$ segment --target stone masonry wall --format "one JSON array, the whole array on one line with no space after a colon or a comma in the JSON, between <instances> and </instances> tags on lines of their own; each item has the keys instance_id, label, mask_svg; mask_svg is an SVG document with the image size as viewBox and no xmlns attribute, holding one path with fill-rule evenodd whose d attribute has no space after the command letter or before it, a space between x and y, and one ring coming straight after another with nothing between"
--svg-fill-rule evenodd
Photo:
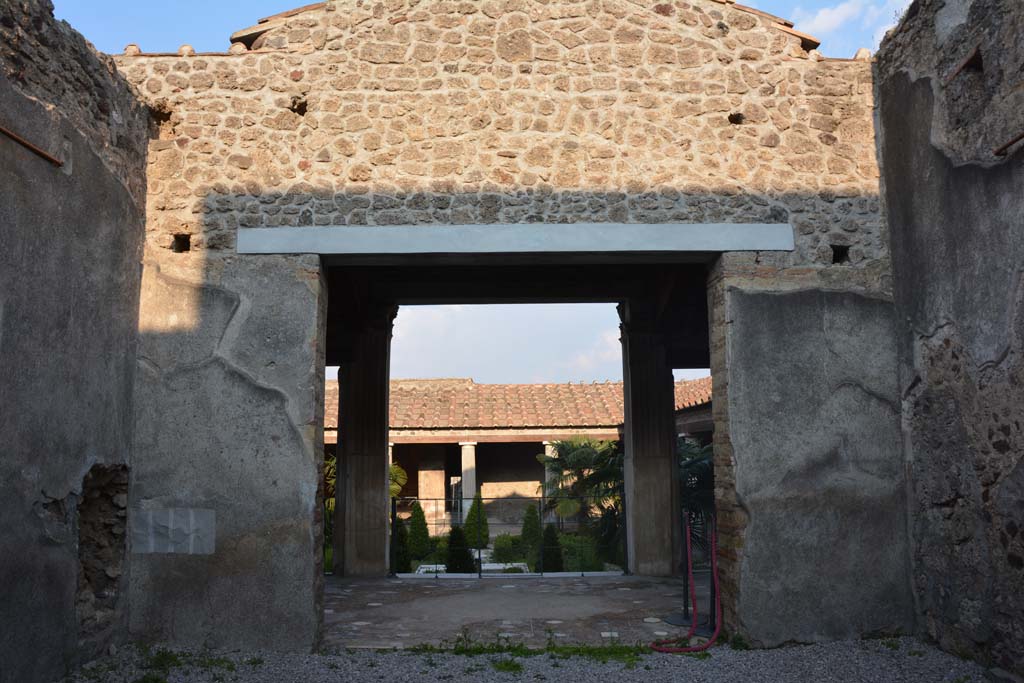
<instances>
[{"instance_id":1,"label":"stone masonry wall","mask_svg":"<svg viewBox=\"0 0 1024 683\"><path fill-rule=\"evenodd\" d=\"M810 42L778 19L718 1L590 0L585 2L394 0L374 2L336 0L246 29L228 54L145 55L132 45L116 62L164 121L150 151L146 263L199 291L229 269L259 260L233 254L238 228L328 225L529 222L789 222L795 227L795 252L726 254L715 269L721 296L713 296L713 358L719 491L728 626L756 632L760 625L738 617L744 529L751 511L732 486L736 462L760 456L730 447L730 423L745 420L725 395L729 326L725 308L731 291L821 289L890 296L888 239L879 209L872 126L872 79L868 62L819 59ZM310 399L300 396L307 379L296 384L279 373L273 383L293 400L300 423L316 414ZM190 358L193 341L186 339L169 353ZM193 426L198 437L213 426Z\"/></svg>"},{"instance_id":2,"label":"stone masonry wall","mask_svg":"<svg viewBox=\"0 0 1024 683\"><path fill-rule=\"evenodd\" d=\"M602 221L792 221L798 230L798 250L785 264L831 264L830 244L850 245L850 261L861 266L885 257L885 241L877 208L877 172L872 144L870 69L864 62L812 61L796 38L768 19L708 0L697 3L408 2L335 4L288 19L289 51L270 49L227 55L117 57L120 67L153 104L170 114L160 140L152 144L148 245L158 254L170 248L175 233L193 234L193 249L231 250L237 227L353 224Z\"/></svg>"},{"instance_id":3,"label":"stone masonry wall","mask_svg":"<svg viewBox=\"0 0 1024 683\"><path fill-rule=\"evenodd\" d=\"M132 389L135 360L140 258L144 233L145 175L149 116L107 58L96 53L80 35L53 18L48 0L6 0L0 3L0 125L57 159L59 165L0 135L0 398L0 586L0 682L9 683L51 681L127 637L126 559L123 510L109 508L111 482L99 497L88 498L90 472L117 472L115 485L126 487L133 427ZM110 545L101 550L92 542L102 537Z\"/></svg>"},{"instance_id":4,"label":"stone masonry wall","mask_svg":"<svg viewBox=\"0 0 1024 683\"><path fill-rule=\"evenodd\" d=\"M910 478L913 575L920 628L945 648L1024 676L1024 346L1024 280L1020 264L1024 261L1024 143L1008 144L1024 133L1021 74L1024 69L1024 7L1015 0L917 0L895 32L884 41L877 64L878 127L886 209L891 227L895 298L900 320L902 417Z\"/></svg>"}]
</instances>

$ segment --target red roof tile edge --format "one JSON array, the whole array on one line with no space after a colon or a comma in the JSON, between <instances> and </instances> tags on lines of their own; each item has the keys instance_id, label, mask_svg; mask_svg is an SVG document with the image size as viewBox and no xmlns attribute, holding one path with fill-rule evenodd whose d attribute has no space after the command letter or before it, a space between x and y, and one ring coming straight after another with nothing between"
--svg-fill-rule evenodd
<instances>
[{"instance_id":1,"label":"red roof tile edge","mask_svg":"<svg viewBox=\"0 0 1024 683\"><path fill-rule=\"evenodd\" d=\"M468 378L392 380L390 395L390 424L392 429L489 429L613 427L623 424L623 382L543 384L479 384ZM711 377L675 382L675 407L677 411L711 404ZM337 429L338 399L338 383L330 379L326 385L325 412L325 428Z\"/></svg>"}]
</instances>

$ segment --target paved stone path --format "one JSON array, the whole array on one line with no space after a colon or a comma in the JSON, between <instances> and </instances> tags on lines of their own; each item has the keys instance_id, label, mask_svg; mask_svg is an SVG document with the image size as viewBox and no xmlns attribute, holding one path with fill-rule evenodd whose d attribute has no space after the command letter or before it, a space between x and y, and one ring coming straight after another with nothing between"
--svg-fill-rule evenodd
<instances>
[{"instance_id":1,"label":"paved stone path","mask_svg":"<svg viewBox=\"0 0 1024 683\"><path fill-rule=\"evenodd\" d=\"M619 577L439 579L327 579L325 589L324 646L326 651L371 647L401 648L424 644L439 645L452 642L465 631L474 641L490 642L499 638L540 648L550 640L563 643L596 645L616 641L630 644L679 635L687 630L664 623L661 619L682 609L684 596L681 580L623 576ZM701 605L707 604L707 593L701 590Z\"/></svg>"}]
</instances>

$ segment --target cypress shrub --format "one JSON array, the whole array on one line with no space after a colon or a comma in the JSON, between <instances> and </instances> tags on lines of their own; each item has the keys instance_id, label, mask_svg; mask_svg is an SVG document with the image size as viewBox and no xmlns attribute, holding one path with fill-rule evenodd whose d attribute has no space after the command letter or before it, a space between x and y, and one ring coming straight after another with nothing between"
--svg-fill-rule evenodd
<instances>
[{"instance_id":1,"label":"cypress shrub","mask_svg":"<svg viewBox=\"0 0 1024 683\"><path fill-rule=\"evenodd\" d=\"M400 519L396 519L392 531L392 542L395 547L393 554L395 565L391 570L395 573L408 573L412 572L411 560L408 541L408 534L404 522Z\"/></svg>"},{"instance_id":2,"label":"cypress shrub","mask_svg":"<svg viewBox=\"0 0 1024 683\"><path fill-rule=\"evenodd\" d=\"M411 558L415 560L421 561L427 557L432 551L432 545L424 512L418 501L415 501L412 505L409 533L409 550Z\"/></svg>"},{"instance_id":3,"label":"cypress shrub","mask_svg":"<svg viewBox=\"0 0 1024 683\"><path fill-rule=\"evenodd\" d=\"M493 548L493 554L492 558L494 562L505 563L509 563L520 562L524 560L524 554L519 537L513 536L509 534L500 534L494 539Z\"/></svg>"},{"instance_id":4,"label":"cypress shrub","mask_svg":"<svg viewBox=\"0 0 1024 683\"><path fill-rule=\"evenodd\" d=\"M521 529L520 540L522 550L526 557L532 558L536 557L540 544L542 534L539 514L535 505L530 504L525 511Z\"/></svg>"},{"instance_id":5,"label":"cypress shrub","mask_svg":"<svg viewBox=\"0 0 1024 683\"><path fill-rule=\"evenodd\" d=\"M481 495L478 493L473 500L463 526L468 542L470 548L486 548L489 544L489 530L487 518L483 506Z\"/></svg>"},{"instance_id":6,"label":"cypress shrub","mask_svg":"<svg viewBox=\"0 0 1024 683\"><path fill-rule=\"evenodd\" d=\"M563 563L566 571L604 571L604 563L599 557L597 541L591 537L572 534L562 534L559 539L563 552L564 559Z\"/></svg>"},{"instance_id":7,"label":"cypress shrub","mask_svg":"<svg viewBox=\"0 0 1024 683\"><path fill-rule=\"evenodd\" d=\"M545 526L542 538L542 548L538 550L537 561L537 566L540 572L560 572L564 571L564 567L562 551L557 530L553 524L550 523Z\"/></svg>"},{"instance_id":8,"label":"cypress shrub","mask_svg":"<svg viewBox=\"0 0 1024 683\"><path fill-rule=\"evenodd\" d=\"M446 563L446 573L475 573L476 569L475 564L471 555L467 544L465 535L461 527L456 526L452 528L448 541Z\"/></svg>"}]
</instances>

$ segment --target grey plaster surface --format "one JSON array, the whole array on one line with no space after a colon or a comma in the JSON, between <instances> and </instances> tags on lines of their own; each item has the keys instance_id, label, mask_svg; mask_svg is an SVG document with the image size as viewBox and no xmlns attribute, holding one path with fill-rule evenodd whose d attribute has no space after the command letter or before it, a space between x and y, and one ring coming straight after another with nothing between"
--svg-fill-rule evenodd
<instances>
[{"instance_id":1,"label":"grey plaster surface","mask_svg":"<svg viewBox=\"0 0 1024 683\"><path fill-rule=\"evenodd\" d=\"M136 637L170 642L307 651L315 646L319 624L317 486L322 459L318 413L323 373L322 310L319 264L315 257L256 256L211 263L194 253L168 255L162 265L147 263L141 310L140 356L136 384L136 460L129 502L136 514L163 514L170 508L206 510L215 521L213 546L207 554L157 552L133 555L131 632ZM200 259L202 281L188 267L188 259Z\"/></svg>"},{"instance_id":2,"label":"grey plaster surface","mask_svg":"<svg viewBox=\"0 0 1024 683\"><path fill-rule=\"evenodd\" d=\"M738 498L749 516L741 559L739 615L741 630L756 642L770 646L788 642L810 642L912 628L904 481L899 422L894 309L889 302L856 294L811 290L782 294L729 291L729 414Z\"/></svg>"},{"instance_id":3,"label":"grey plaster surface","mask_svg":"<svg viewBox=\"0 0 1024 683\"><path fill-rule=\"evenodd\" d=\"M633 643L684 635L687 629L663 623L662 618L682 611L685 596L683 580L676 578L656 578L631 576L571 578L521 578L509 575L478 579L349 579L328 577L325 590L324 648L330 651L356 647L409 647L422 644L443 645L468 634L474 641L491 642L500 639L542 648L548 643L604 645L614 642ZM709 578L706 571L697 575L699 609L707 608Z\"/></svg>"},{"instance_id":4,"label":"grey plaster surface","mask_svg":"<svg viewBox=\"0 0 1024 683\"><path fill-rule=\"evenodd\" d=\"M1001 162L958 163L934 144L936 122L956 113L947 95L936 96L934 79L910 76L902 70L879 77L882 168L891 232L895 292L899 321L904 422L914 497L911 507L915 578L921 628L951 651L971 651L990 661L1024 676L1024 522L1024 273L1024 152L1018 149ZM995 27L1006 26L1012 12L1022 23L1019 4L977 1L974 9L992 12ZM986 76L999 77L999 58L1009 64L1013 53L986 54ZM1007 112L1019 118L1019 107L1007 107ZM1007 14L996 20L1000 4ZM937 31L947 19L938 16Z\"/></svg>"},{"instance_id":5,"label":"grey plaster surface","mask_svg":"<svg viewBox=\"0 0 1024 683\"><path fill-rule=\"evenodd\" d=\"M239 229L237 253L262 253L367 254L483 254L641 252L707 252L773 250L790 251L794 249L793 227L788 224L734 223L691 224L687 223L568 223L553 225L539 224L522 224L298 227L285 230L266 228Z\"/></svg>"},{"instance_id":6,"label":"grey plaster surface","mask_svg":"<svg viewBox=\"0 0 1024 683\"><path fill-rule=\"evenodd\" d=\"M126 463L131 459L132 387L139 278L137 262L143 227L142 210L69 121L16 91L0 73L0 107L6 124L16 121L21 135L52 151L63 149L69 163L61 170L3 136L0 140L0 423L0 619L0 681L21 683L55 678L77 657L78 641L75 601L78 579L76 496L80 494L84 475L94 463Z\"/></svg>"}]
</instances>

